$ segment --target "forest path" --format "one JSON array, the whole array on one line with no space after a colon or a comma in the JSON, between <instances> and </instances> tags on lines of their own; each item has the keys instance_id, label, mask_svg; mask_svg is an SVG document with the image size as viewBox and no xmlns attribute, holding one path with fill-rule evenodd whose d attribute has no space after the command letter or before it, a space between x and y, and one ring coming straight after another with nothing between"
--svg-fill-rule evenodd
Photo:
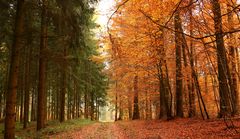
<instances>
[{"instance_id":1,"label":"forest path","mask_svg":"<svg viewBox=\"0 0 240 139\"><path fill-rule=\"evenodd\" d=\"M123 139L127 138L123 130L117 123L111 122L99 122L82 128L78 130L76 130L69 132L64 133L54 136L53 136L49 138L58 139L95 139Z\"/></svg>"},{"instance_id":2,"label":"forest path","mask_svg":"<svg viewBox=\"0 0 240 139\"><path fill-rule=\"evenodd\" d=\"M99 122L89 125L82 127L78 129L62 133L49 137L55 139L177 139L175 138L182 139L214 139L218 138L225 139L240 139L240 120L234 120L234 124L237 128L236 127L237 132L233 129L226 129L225 123L221 120L206 120L204 121L200 119L190 119L186 118L184 119L177 119L168 121L156 120L141 120L127 121L109 122L103 123L105 122Z\"/></svg>"}]
</instances>

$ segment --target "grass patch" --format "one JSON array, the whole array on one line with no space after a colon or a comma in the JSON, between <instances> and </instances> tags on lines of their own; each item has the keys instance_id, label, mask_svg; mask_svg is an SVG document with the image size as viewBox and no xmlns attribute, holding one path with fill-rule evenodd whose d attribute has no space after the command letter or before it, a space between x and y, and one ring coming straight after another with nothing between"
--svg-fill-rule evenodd
<instances>
[{"instance_id":1,"label":"grass patch","mask_svg":"<svg viewBox=\"0 0 240 139\"><path fill-rule=\"evenodd\" d=\"M23 126L24 125L18 122L16 124L16 135L15 135L17 139L33 139L31 138L43 139L48 138L48 136L56 134L73 130L77 130L82 127L88 125L95 123L95 121L93 121L86 119L75 119L73 120L69 120L62 123L61 123L58 121L49 121L47 124L46 128L43 129L37 132L36 129L36 122L31 122L28 127L28 128L24 130L22 128ZM4 137L3 133L4 129L4 125L2 124L0 124L0 139Z\"/></svg>"}]
</instances>

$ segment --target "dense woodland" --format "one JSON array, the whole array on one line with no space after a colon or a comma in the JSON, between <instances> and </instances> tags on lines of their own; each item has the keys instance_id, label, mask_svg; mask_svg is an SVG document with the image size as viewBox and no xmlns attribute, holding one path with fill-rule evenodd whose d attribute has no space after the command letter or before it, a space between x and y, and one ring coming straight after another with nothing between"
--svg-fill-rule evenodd
<instances>
[{"instance_id":1,"label":"dense woodland","mask_svg":"<svg viewBox=\"0 0 240 139\"><path fill-rule=\"evenodd\" d=\"M198 117L204 119L221 118L225 121L235 117L240 113L239 91L240 71L239 43L240 19L240 3L236 0L116 0L114 8L109 18L105 34L96 35L96 28L100 28L94 20L96 0L0 0L0 84L0 119L5 122L4 138L9 139L14 139L15 125L16 121L23 123L23 129L27 128L30 122L36 121L36 127L38 131L46 127L48 121L57 120L61 122L71 119L84 118L98 121L100 113L100 107L106 106L108 98L114 108L115 121L141 119L145 120L158 119L170 120L176 117Z\"/></svg>"},{"instance_id":2,"label":"dense woodland","mask_svg":"<svg viewBox=\"0 0 240 139\"><path fill-rule=\"evenodd\" d=\"M111 49L108 49L111 56L108 60L110 64L109 76L115 81L111 85L111 97L116 106L117 110L116 120L121 119L171 119L174 117L202 117L202 119L231 117L239 113L239 72L240 68L239 53L239 28L240 22L239 3L235 0L127 0L117 1L114 13L111 16L108 23L108 32L109 36L103 42Z\"/></svg>"},{"instance_id":3,"label":"dense woodland","mask_svg":"<svg viewBox=\"0 0 240 139\"><path fill-rule=\"evenodd\" d=\"M0 60L1 64L0 69L1 76L0 77L0 119L5 118L5 139L14 139L14 131L15 121L20 121L24 123L23 128L28 126L29 121L37 121L37 130L43 129L46 125L46 121L58 119L62 122L67 119L70 119L82 117L94 119L98 119L99 113L99 107L105 104L107 82L108 80L103 72L104 64L93 62L92 57L99 55L98 50L98 43L93 33L93 29L97 26L93 20L94 9L91 5L95 4L95 1L58 0L54 1L40 0L42 1L35 0L31 1L25 0L0 0L1 11L0 20Z\"/></svg>"}]
</instances>

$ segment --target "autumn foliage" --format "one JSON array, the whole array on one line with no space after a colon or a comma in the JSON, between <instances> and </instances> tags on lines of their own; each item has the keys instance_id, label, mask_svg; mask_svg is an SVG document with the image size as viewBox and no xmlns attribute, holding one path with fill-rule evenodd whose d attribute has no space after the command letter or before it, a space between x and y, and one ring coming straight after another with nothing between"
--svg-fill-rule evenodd
<instances>
[{"instance_id":1,"label":"autumn foliage","mask_svg":"<svg viewBox=\"0 0 240 139\"><path fill-rule=\"evenodd\" d=\"M110 18L108 24L108 37L104 38L105 45L109 47L108 52L111 58L108 59L110 67L108 72L111 77L111 87L109 93L112 97L118 116L115 120L120 119L133 119L134 112L139 111L140 119L146 119L171 118L176 116L183 117L201 116L204 119L212 117L224 117L237 114L239 107L239 92L238 88L239 70L239 32L239 6L236 1L224 0L217 1L211 0L144 0L120 0L116 2L115 11ZM136 98L139 101L135 102Z\"/></svg>"}]
</instances>

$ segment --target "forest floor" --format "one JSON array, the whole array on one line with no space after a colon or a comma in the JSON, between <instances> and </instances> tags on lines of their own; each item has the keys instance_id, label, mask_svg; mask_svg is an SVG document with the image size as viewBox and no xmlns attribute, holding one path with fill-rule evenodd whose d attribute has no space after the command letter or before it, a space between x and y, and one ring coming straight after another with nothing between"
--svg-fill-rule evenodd
<instances>
[{"instance_id":1,"label":"forest floor","mask_svg":"<svg viewBox=\"0 0 240 139\"><path fill-rule=\"evenodd\" d=\"M23 124L17 123L16 130L16 138L19 139L83 139L229 139L240 139L240 118L235 118L233 121L235 128L227 128L226 123L231 126L231 122L229 120L225 123L223 119L216 119L204 120L198 119L181 118L168 121L160 120L140 120L128 121L106 122L95 122L88 120L82 120L78 119L74 120L70 120L60 124L58 121L54 121L48 122L47 127L39 132L36 132L36 123L31 123L27 129L23 130L21 125ZM3 124L0 124L0 139L3 138Z\"/></svg>"},{"instance_id":2,"label":"forest floor","mask_svg":"<svg viewBox=\"0 0 240 139\"><path fill-rule=\"evenodd\" d=\"M232 121L236 128L226 128L226 123L222 120L204 120L206 121L195 119L173 119L175 120L165 121L158 120L144 121L140 120L134 121L120 121L112 123L102 123L98 122L87 126L85 126L78 130L75 130L49 136L49 138L54 139L196 139L200 138L205 139L223 139L227 138L232 139L240 139L240 120L238 119ZM227 121L227 125L231 123L230 121Z\"/></svg>"}]
</instances>

